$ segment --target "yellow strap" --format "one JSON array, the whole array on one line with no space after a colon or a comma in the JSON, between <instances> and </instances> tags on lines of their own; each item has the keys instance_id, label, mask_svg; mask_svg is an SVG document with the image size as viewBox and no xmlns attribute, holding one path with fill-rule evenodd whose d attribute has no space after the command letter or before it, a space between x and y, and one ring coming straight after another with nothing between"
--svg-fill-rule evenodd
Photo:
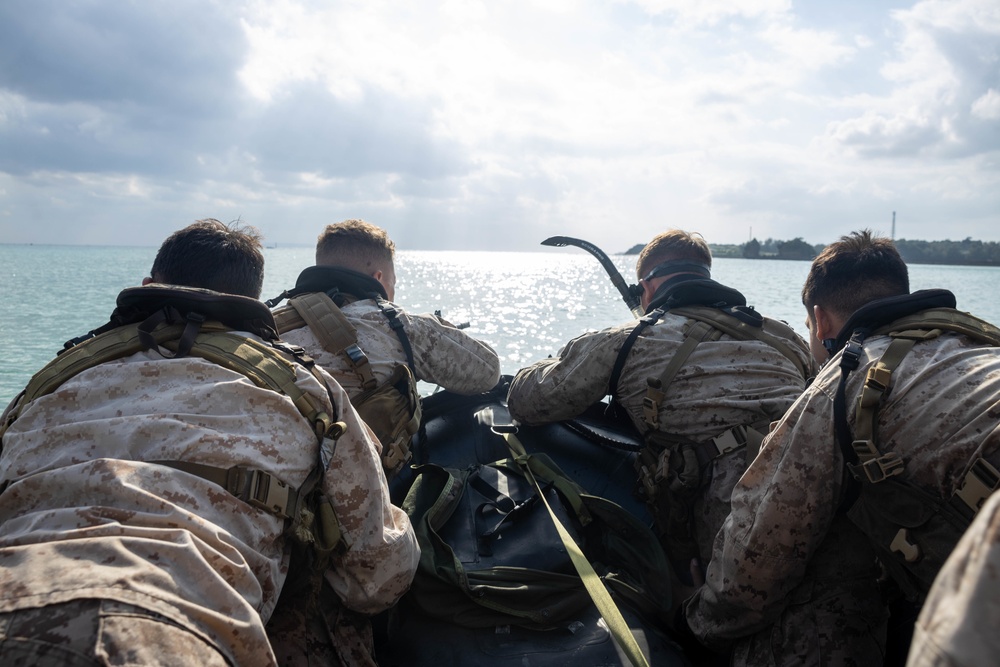
<instances>
[{"instance_id":1,"label":"yellow strap","mask_svg":"<svg viewBox=\"0 0 1000 667\"><path fill-rule=\"evenodd\" d=\"M597 574L588 560L567 530L552 510L529 465L524 464L523 468L526 476L534 485L547 510L554 525L583 583L620 648L625 652L634 667L650 667L648 662L631 630L625 621L603 582ZM519 462L526 460L528 456L523 446L512 432L500 432L514 456Z\"/></svg>"}]
</instances>

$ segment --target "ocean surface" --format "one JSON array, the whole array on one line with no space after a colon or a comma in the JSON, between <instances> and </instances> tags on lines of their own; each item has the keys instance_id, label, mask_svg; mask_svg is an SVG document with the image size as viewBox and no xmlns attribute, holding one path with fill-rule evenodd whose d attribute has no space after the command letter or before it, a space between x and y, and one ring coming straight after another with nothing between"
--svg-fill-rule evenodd
<instances>
[{"instance_id":1,"label":"ocean surface","mask_svg":"<svg viewBox=\"0 0 1000 667\"><path fill-rule=\"evenodd\" d=\"M467 332L488 342L499 353L504 373L511 373L534 361L557 353L564 343L584 331L599 329L631 320L630 313L596 258L576 247L534 252L399 251L397 258L396 301L410 312L439 312L453 324L468 324ZM121 289L138 285L147 274L158 248L0 244L0 405L5 406L66 341L106 323ZM743 292L761 313L788 322L799 334L807 335L799 293L809 267L809 262L717 258L712 277ZM911 290L942 287L955 292L960 308L1000 325L1000 267L910 265ZM263 298L271 298L293 285L300 270L313 263L312 247L266 248L266 273ZM635 256L613 255L612 259L630 284L634 279Z\"/></svg>"}]
</instances>

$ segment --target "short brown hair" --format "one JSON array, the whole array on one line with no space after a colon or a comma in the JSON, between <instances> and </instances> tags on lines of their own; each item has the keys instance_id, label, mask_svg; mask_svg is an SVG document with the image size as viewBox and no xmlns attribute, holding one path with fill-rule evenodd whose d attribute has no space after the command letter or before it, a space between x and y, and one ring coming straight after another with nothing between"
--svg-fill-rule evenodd
<instances>
[{"instance_id":1,"label":"short brown hair","mask_svg":"<svg viewBox=\"0 0 1000 667\"><path fill-rule=\"evenodd\" d=\"M360 219L350 219L342 222L328 225L318 237L316 249L316 265L338 266L367 274L393 265L395 246L384 229Z\"/></svg>"},{"instance_id":2,"label":"short brown hair","mask_svg":"<svg viewBox=\"0 0 1000 667\"><path fill-rule=\"evenodd\" d=\"M226 225L215 218L202 219L173 233L162 244L151 268L151 277L156 282L207 289L259 299L264 277L264 260L261 248L261 235L255 227L242 226L237 222Z\"/></svg>"},{"instance_id":3,"label":"short brown hair","mask_svg":"<svg viewBox=\"0 0 1000 667\"><path fill-rule=\"evenodd\" d=\"M867 228L842 237L828 246L814 259L802 291L802 301L811 318L815 304L845 318L875 299L909 294L908 270L891 239L875 235Z\"/></svg>"},{"instance_id":4,"label":"short brown hair","mask_svg":"<svg viewBox=\"0 0 1000 667\"><path fill-rule=\"evenodd\" d=\"M656 236L643 248L638 257L636 268L637 276L641 279L659 264L671 260L686 260L704 264L710 269L712 262L711 251L707 243L699 233L695 232L690 233L679 229L671 229Z\"/></svg>"}]
</instances>

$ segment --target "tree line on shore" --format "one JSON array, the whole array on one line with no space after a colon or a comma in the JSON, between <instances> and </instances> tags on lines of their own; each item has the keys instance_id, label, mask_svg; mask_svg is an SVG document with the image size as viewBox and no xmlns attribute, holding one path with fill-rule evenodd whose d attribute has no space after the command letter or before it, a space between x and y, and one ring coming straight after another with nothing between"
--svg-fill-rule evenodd
<instances>
[{"instance_id":1,"label":"tree line on shore","mask_svg":"<svg viewBox=\"0 0 1000 667\"><path fill-rule=\"evenodd\" d=\"M967 238L961 241L929 241L900 239L893 241L905 262L912 264L934 264L1000 266L1000 242L985 242ZM827 244L810 244L799 237L789 240L778 240L769 238L762 242L755 238L743 244L709 244L714 257L797 260L812 261ZM644 245L639 244L629 249L625 254L638 254Z\"/></svg>"}]
</instances>

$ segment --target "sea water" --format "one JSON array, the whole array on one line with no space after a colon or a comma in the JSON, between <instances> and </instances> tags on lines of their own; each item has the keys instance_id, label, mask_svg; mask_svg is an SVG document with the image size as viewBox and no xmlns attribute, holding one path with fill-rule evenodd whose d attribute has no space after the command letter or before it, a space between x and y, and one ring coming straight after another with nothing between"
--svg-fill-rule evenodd
<instances>
[{"instance_id":1,"label":"sea water","mask_svg":"<svg viewBox=\"0 0 1000 667\"><path fill-rule=\"evenodd\" d=\"M396 301L410 312L436 312L491 345L499 354L503 372L512 373L532 362L557 353L564 343L583 332L612 326L632 319L626 305L595 258L576 247L533 252L398 251ZM66 340L83 334L105 323L121 290L139 284L149 272L157 248L36 245L0 245L0 407L4 406L24 387L31 375L51 359ZM800 293L810 262L716 258L712 277L743 292L749 303L768 316L784 320L803 336L807 334ZM944 288L955 292L960 308L1000 325L1000 304L996 296L1000 281L1000 267L910 265L911 289ZM313 249L308 247L265 248L266 269L263 298L274 297L293 285L300 270L313 263ZM636 256L614 255L610 257L628 282L633 282Z\"/></svg>"}]
</instances>

